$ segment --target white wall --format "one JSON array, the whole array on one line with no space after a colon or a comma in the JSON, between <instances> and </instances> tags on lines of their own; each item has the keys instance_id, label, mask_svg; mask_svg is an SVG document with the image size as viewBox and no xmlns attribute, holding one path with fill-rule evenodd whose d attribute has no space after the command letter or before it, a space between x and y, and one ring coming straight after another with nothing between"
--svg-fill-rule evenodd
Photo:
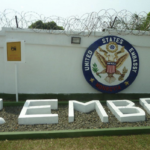
<instances>
[{"instance_id":1,"label":"white wall","mask_svg":"<svg viewBox=\"0 0 150 150\"><path fill-rule=\"evenodd\" d=\"M25 57L26 63L18 64L18 81L19 93L82 93L101 93L90 86L85 79L82 72L82 62L83 56L86 50L93 42L102 37L103 36L95 37L93 34L89 37L85 37L81 36L81 44L77 45L75 44L71 44L71 36L69 36L62 34L55 35L44 32L37 33L31 30L25 29L17 29L3 28L0 34L0 93L15 93L15 64L6 63L4 60L4 46L5 40L10 38L15 39L25 40ZM150 36L118 35L118 36L123 38L133 45L136 49L139 55L139 59L140 63L138 76L132 84L126 89L120 93L150 93L149 87L150 85L150 71L149 67L150 61ZM108 36L107 32L104 36ZM112 35L115 35L115 31Z\"/></svg>"}]
</instances>

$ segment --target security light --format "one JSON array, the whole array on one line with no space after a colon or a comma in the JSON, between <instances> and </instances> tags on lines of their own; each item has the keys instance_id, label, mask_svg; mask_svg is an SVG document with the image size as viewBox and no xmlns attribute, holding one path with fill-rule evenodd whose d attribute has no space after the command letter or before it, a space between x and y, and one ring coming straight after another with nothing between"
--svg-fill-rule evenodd
<instances>
[{"instance_id":1,"label":"security light","mask_svg":"<svg viewBox=\"0 0 150 150\"><path fill-rule=\"evenodd\" d=\"M74 44L80 44L81 42L81 38L79 37L72 37L71 39L71 43Z\"/></svg>"}]
</instances>

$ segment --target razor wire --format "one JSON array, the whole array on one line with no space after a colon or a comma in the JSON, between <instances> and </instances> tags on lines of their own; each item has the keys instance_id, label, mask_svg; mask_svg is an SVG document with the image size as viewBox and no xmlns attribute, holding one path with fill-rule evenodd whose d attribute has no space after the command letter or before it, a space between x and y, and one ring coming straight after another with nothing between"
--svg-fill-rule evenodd
<instances>
[{"instance_id":1,"label":"razor wire","mask_svg":"<svg viewBox=\"0 0 150 150\"><path fill-rule=\"evenodd\" d=\"M64 30L44 29L38 29L38 27L37 27L30 29L36 32L39 32L44 31L51 34L58 34L75 35L86 36L90 36L91 34L95 36L100 36L106 33L111 34L115 32L117 34L121 34L146 35L150 35L150 16L149 18L146 12L142 12L137 14L132 13L126 10L122 10L118 12L116 10L112 9L104 10L104 9L97 12L87 13L81 16L73 16L66 18L55 16L46 17L46 16L33 12L22 12L20 13L14 10L8 9L7 9L2 12L0 12L0 27L6 27L11 28L15 30L16 28L16 23L15 16L17 16L18 27L23 30L29 28L29 26L36 22L40 20L44 23L45 23L53 21L59 26L63 27Z\"/></svg>"}]
</instances>

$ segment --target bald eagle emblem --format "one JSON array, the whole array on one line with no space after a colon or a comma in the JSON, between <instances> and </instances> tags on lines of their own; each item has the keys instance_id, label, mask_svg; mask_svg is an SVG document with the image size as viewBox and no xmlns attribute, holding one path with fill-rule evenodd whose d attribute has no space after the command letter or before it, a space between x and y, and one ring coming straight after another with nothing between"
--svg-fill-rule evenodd
<instances>
[{"instance_id":1,"label":"bald eagle emblem","mask_svg":"<svg viewBox=\"0 0 150 150\"><path fill-rule=\"evenodd\" d=\"M109 42L106 46L106 50L104 50L100 47L98 47L100 52L96 51L94 53L98 61L104 69L100 71L101 72L95 71L96 75L100 76L100 74L104 74L106 73L107 75L105 79L106 82L110 84L116 80L116 78L112 75L116 74L119 75L118 80L119 81L125 80L124 79L125 74L128 72L128 71L126 67L123 68L121 73L118 69L123 65L123 64L128 57L129 55L129 53L124 50L124 46L123 45L119 51L117 43L113 42Z\"/></svg>"}]
</instances>

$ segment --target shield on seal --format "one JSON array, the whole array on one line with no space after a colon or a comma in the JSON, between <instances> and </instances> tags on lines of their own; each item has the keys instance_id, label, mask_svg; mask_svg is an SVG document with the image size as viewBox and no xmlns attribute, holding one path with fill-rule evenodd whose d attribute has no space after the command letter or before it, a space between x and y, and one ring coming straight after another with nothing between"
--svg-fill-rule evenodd
<instances>
[{"instance_id":1,"label":"shield on seal","mask_svg":"<svg viewBox=\"0 0 150 150\"><path fill-rule=\"evenodd\" d=\"M116 72L116 62L107 62L107 73L108 73L112 74Z\"/></svg>"}]
</instances>

